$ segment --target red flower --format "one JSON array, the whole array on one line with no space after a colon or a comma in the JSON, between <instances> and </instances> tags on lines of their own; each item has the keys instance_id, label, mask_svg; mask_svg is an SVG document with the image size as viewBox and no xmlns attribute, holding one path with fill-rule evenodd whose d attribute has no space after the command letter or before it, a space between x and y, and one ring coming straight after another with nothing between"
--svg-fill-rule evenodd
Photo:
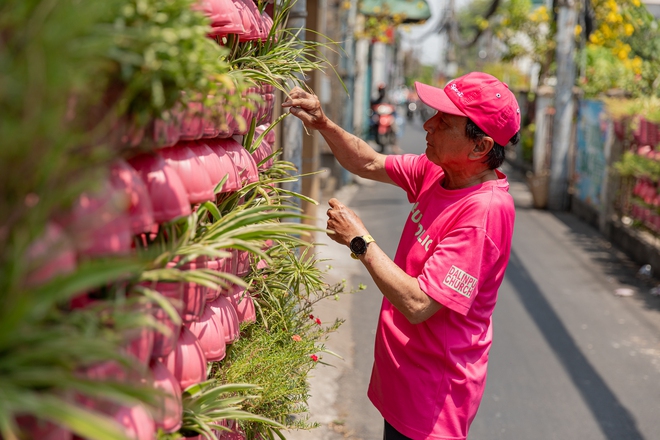
<instances>
[{"instance_id":1,"label":"red flower","mask_svg":"<svg viewBox=\"0 0 660 440\"><path fill-rule=\"evenodd\" d=\"M314 315L310 314L309 317L311 320L314 320Z\"/></svg>"},{"instance_id":2,"label":"red flower","mask_svg":"<svg viewBox=\"0 0 660 440\"><path fill-rule=\"evenodd\" d=\"M301 336L300 336L296 334L291 337L295 342L300 342L302 340Z\"/></svg>"},{"instance_id":3,"label":"red flower","mask_svg":"<svg viewBox=\"0 0 660 440\"><path fill-rule=\"evenodd\" d=\"M309 356L311 357L309 358L311 358L313 362L317 362L318 360L318 356L314 354L313 354Z\"/></svg>"},{"instance_id":4,"label":"red flower","mask_svg":"<svg viewBox=\"0 0 660 440\"><path fill-rule=\"evenodd\" d=\"M315 322L317 323L315 324L321 325L321 321L318 317Z\"/></svg>"}]
</instances>

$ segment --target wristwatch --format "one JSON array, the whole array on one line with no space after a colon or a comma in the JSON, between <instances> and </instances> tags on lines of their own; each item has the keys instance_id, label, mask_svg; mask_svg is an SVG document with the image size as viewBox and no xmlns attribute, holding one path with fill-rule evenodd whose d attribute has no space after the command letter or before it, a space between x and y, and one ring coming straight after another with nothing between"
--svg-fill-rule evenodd
<instances>
[{"instance_id":1,"label":"wristwatch","mask_svg":"<svg viewBox=\"0 0 660 440\"><path fill-rule=\"evenodd\" d=\"M365 235L363 236L357 236L352 239L350 243L349 247L351 251L351 257L354 259L358 259L359 256L365 254L369 243L376 242L371 235Z\"/></svg>"}]
</instances>

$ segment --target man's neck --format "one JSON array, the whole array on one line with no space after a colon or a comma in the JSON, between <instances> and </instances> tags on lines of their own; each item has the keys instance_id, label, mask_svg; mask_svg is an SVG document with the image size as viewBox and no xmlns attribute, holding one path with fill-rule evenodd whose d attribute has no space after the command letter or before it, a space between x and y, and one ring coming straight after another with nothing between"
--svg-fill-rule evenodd
<instances>
[{"instance_id":1,"label":"man's neck","mask_svg":"<svg viewBox=\"0 0 660 440\"><path fill-rule=\"evenodd\" d=\"M493 170L487 168L475 173L467 173L463 170L456 171L456 172L445 169L445 176L442 182L443 188L450 190L462 189L477 185L492 180L497 180L498 178L497 173Z\"/></svg>"}]
</instances>

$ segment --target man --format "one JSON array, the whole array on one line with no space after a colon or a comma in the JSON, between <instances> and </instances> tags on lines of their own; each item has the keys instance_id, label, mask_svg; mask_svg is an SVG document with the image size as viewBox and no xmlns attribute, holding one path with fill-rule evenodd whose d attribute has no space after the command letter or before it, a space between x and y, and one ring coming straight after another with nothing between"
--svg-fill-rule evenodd
<instances>
[{"instance_id":1,"label":"man","mask_svg":"<svg viewBox=\"0 0 660 440\"><path fill-rule=\"evenodd\" d=\"M380 248L356 214L335 199L331 199L327 225L335 241L350 247L353 256L362 262L384 296L376 337L374 365L368 395L385 419L385 439L465 439L476 413L485 387L487 363L492 334L491 318L509 257L515 211L505 175L497 170L504 158L504 147L519 140L520 110L513 94L504 83L487 74L474 72L449 82L443 89L415 83L420 100L438 112L424 123L427 147L424 155L385 156L375 152L368 144L340 128L325 116L316 97L296 87L283 105L308 127L320 131L341 165L356 175L401 187L413 204L393 262Z\"/></svg>"}]
</instances>

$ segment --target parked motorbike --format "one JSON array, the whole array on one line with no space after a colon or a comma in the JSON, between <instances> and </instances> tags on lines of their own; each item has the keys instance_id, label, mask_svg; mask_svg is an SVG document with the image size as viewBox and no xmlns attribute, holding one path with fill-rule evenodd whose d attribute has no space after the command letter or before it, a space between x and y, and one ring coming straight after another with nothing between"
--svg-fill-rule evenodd
<instances>
[{"instance_id":1,"label":"parked motorbike","mask_svg":"<svg viewBox=\"0 0 660 440\"><path fill-rule=\"evenodd\" d=\"M372 105L372 115L371 117L374 139L379 148L379 152L384 152L386 147L396 144L396 129L395 106L391 104L383 103Z\"/></svg>"}]
</instances>

